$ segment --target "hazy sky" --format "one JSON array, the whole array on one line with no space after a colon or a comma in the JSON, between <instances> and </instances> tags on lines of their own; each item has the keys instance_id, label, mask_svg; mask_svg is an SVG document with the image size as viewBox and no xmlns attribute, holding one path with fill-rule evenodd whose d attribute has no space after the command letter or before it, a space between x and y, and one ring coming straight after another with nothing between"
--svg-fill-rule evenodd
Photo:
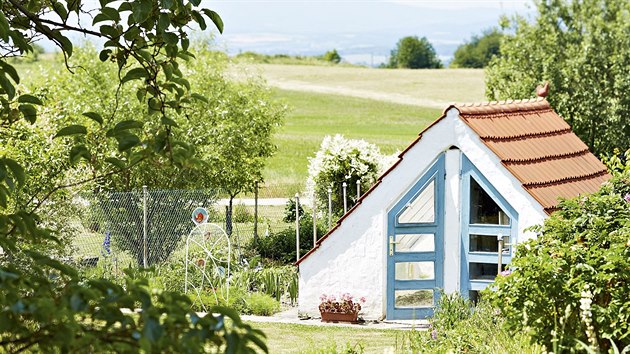
<instances>
[{"instance_id":1,"label":"hazy sky","mask_svg":"<svg viewBox=\"0 0 630 354\"><path fill-rule=\"evenodd\" d=\"M532 12L528 1L430 1L345 0L341 1L311 0L296 1L284 0L225 0L213 1L203 0L202 5L219 12L225 24L224 34L216 37L220 45L233 55L242 51L254 51L269 54L282 53L300 55L312 55L321 54L335 47L345 60L369 64L383 61L400 38L409 35L426 36L443 59L450 58L458 45L484 30L497 25L501 15L517 13L527 15Z\"/></svg>"}]
</instances>

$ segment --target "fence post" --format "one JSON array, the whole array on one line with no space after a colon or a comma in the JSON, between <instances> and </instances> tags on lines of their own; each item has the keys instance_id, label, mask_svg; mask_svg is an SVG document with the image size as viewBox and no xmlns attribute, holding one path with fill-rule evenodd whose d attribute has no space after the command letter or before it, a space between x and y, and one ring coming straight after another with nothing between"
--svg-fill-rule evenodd
<instances>
[{"instance_id":1,"label":"fence post","mask_svg":"<svg viewBox=\"0 0 630 354\"><path fill-rule=\"evenodd\" d=\"M258 200L259 194L258 196L259 188L259 183L257 180L255 183L255 198L254 203L255 201L254 208L254 242L258 241Z\"/></svg>"},{"instance_id":2,"label":"fence post","mask_svg":"<svg viewBox=\"0 0 630 354\"><path fill-rule=\"evenodd\" d=\"M330 230L332 222L332 190L329 186L328 191L328 229Z\"/></svg>"},{"instance_id":3,"label":"fence post","mask_svg":"<svg viewBox=\"0 0 630 354\"><path fill-rule=\"evenodd\" d=\"M344 212L344 216L347 212L347 183L345 182L344 181L342 185L343 191L343 198Z\"/></svg>"},{"instance_id":4,"label":"fence post","mask_svg":"<svg viewBox=\"0 0 630 354\"><path fill-rule=\"evenodd\" d=\"M143 184L143 262L144 268L148 267L147 259L148 257L148 242L147 231L148 223L147 196L148 192L147 190L147 186Z\"/></svg>"},{"instance_id":5,"label":"fence post","mask_svg":"<svg viewBox=\"0 0 630 354\"><path fill-rule=\"evenodd\" d=\"M299 225L299 205L300 207L299 200L299 196L297 192L295 195L295 213L296 233L296 261L299 261L300 257L300 244Z\"/></svg>"},{"instance_id":6,"label":"fence post","mask_svg":"<svg viewBox=\"0 0 630 354\"><path fill-rule=\"evenodd\" d=\"M312 208L313 212L312 216L313 220L313 248L315 248L317 239L317 229L316 224L317 220L316 211L316 204L315 193L313 193L312 198Z\"/></svg>"},{"instance_id":7,"label":"fence post","mask_svg":"<svg viewBox=\"0 0 630 354\"><path fill-rule=\"evenodd\" d=\"M360 180L359 178L356 182L357 188L357 195L356 200L358 201L361 195L360 192Z\"/></svg>"},{"instance_id":8,"label":"fence post","mask_svg":"<svg viewBox=\"0 0 630 354\"><path fill-rule=\"evenodd\" d=\"M497 236L498 246L498 275L501 274L502 270L502 263L503 243L503 236L500 232Z\"/></svg>"}]
</instances>

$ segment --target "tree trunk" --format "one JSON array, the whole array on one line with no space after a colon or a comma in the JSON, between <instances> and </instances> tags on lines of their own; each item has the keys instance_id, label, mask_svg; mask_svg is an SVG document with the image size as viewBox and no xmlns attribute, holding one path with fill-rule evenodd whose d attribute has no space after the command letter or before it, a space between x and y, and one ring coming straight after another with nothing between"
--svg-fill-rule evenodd
<instances>
[{"instance_id":1,"label":"tree trunk","mask_svg":"<svg viewBox=\"0 0 630 354\"><path fill-rule=\"evenodd\" d=\"M231 236L233 227L232 219L233 205L233 200L234 196L230 195L228 207L227 205L226 210L226 232L228 236Z\"/></svg>"}]
</instances>

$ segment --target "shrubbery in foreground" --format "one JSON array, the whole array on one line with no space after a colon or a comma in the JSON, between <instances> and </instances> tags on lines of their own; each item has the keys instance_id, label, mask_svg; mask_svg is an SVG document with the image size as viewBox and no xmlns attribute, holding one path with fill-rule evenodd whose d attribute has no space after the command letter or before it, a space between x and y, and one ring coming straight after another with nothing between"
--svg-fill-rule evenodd
<instances>
[{"instance_id":1,"label":"shrubbery in foreground","mask_svg":"<svg viewBox=\"0 0 630 354\"><path fill-rule=\"evenodd\" d=\"M563 201L560 210L554 213L539 230L538 238L520 244L511 265L512 272L509 276L496 279L496 291L487 294L505 318L508 328L513 331L526 333L534 340L553 352L589 348L593 351L605 352L616 347L621 350L630 346L630 170L619 163L619 159L613 158L613 162L618 161L618 171L613 171L614 177L597 192L590 196Z\"/></svg>"}]
</instances>

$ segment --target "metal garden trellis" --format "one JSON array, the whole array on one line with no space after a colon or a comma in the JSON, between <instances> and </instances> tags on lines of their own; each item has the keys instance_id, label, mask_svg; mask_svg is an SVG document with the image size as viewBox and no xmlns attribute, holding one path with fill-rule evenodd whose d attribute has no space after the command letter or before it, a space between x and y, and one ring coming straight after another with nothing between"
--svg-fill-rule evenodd
<instances>
[{"instance_id":1,"label":"metal garden trellis","mask_svg":"<svg viewBox=\"0 0 630 354\"><path fill-rule=\"evenodd\" d=\"M196 213L202 213L206 210L202 208L197 208L193 213L193 221L197 225L191 231L186 240L185 253L185 265L184 292L188 293L189 285L195 292L196 296L204 310L207 310L203 300L202 293L204 291L204 285L209 286L217 304L219 304L219 295L227 302L229 299L229 285L231 254L231 249L230 240L226 232L220 226L211 223L207 223L207 210L203 219L196 219ZM191 268L200 273L199 283L196 283L191 280L189 274ZM190 248L196 248L192 250L198 253L192 254ZM225 254L220 251L227 251L227 257L224 258Z\"/></svg>"}]
</instances>

